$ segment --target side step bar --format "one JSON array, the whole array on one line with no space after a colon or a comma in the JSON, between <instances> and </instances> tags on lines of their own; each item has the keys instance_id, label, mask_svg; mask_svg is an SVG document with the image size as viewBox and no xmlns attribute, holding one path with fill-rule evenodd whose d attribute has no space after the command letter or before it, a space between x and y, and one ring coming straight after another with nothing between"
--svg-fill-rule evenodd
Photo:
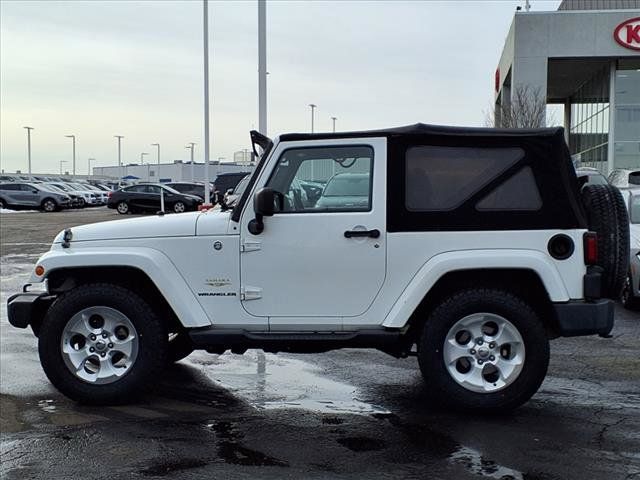
<instances>
[{"instance_id":1,"label":"side step bar","mask_svg":"<svg viewBox=\"0 0 640 480\"><path fill-rule=\"evenodd\" d=\"M377 349L397 357L405 357L409 355L411 345L406 342L402 333L396 330L372 329L349 332L328 332L324 333L310 332L297 333L279 332L254 332L238 329L225 329L206 327L187 331L196 349L204 349L211 353L221 354L230 349L234 353L243 353L249 349L260 349L270 353L284 352L297 353L319 353L342 348L368 348Z\"/></svg>"}]
</instances>

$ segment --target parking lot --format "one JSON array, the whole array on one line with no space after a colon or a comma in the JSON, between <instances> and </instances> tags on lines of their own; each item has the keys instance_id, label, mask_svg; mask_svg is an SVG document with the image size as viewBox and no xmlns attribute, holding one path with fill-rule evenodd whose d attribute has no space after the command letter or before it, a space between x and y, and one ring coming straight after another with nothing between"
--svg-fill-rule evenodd
<instances>
[{"instance_id":1,"label":"parking lot","mask_svg":"<svg viewBox=\"0 0 640 480\"><path fill-rule=\"evenodd\" d=\"M0 213L1 294L0 327L0 477L8 479L41 478L256 478L384 478L510 479L531 480L590 479L640 479L640 315L617 306L613 338L581 337L552 341L551 363L546 381L532 400L509 415L473 416L436 409L428 403L428 386L424 385L414 358L399 360L372 350L342 350L319 355L275 355L252 351L244 355L195 353L169 369L154 390L134 405L111 407L88 407L76 405L53 389L39 366L36 341L30 330L16 330L7 323L6 299L21 288L38 256L46 251L55 233L74 225L123 218L114 211L105 207L52 213Z\"/></svg>"}]
</instances>

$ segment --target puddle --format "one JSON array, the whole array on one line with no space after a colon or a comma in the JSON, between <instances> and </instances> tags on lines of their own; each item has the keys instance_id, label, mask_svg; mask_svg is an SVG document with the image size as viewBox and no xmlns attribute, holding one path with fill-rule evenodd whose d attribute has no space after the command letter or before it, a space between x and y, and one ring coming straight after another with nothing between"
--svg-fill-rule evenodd
<instances>
[{"instance_id":1,"label":"puddle","mask_svg":"<svg viewBox=\"0 0 640 480\"><path fill-rule=\"evenodd\" d=\"M37 403L41 410L47 413L55 413L56 411L56 406L52 404L55 401L51 400L41 400Z\"/></svg>"},{"instance_id":2,"label":"puddle","mask_svg":"<svg viewBox=\"0 0 640 480\"><path fill-rule=\"evenodd\" d=\"M256 408L262 409L300 408L324 413L375 414L386 414L391 413L382 407L365 402L357 398L358 391L354 386L338 382L321 376L320 369L302 361L254 351L250 351L243 355L227 354L219 356L215 362L204 358L200 359L197 353L187 360L194 366L201 368L205 375L231 392L243 398Z\"/></svg>"},{"instance_id":3,"label":"puddle","mask_svg":"<svg viewBox=\"0 0 640 480\"><path fill-rule=\"evenodd\" d=\"M462 465L472 473L481 476L501 480L524 480L524 475L520 472L498 464L493 461L485 459L478 451L468 447L460 446L454 453L450 455L449 460L453 463Z\"/></svg>"}]
</instances>

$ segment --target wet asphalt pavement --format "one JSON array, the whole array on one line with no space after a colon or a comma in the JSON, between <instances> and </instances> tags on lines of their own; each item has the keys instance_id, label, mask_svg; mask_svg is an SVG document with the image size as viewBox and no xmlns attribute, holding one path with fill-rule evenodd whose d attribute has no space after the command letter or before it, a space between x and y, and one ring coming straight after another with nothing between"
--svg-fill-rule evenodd
<instances>
[{"instance_id":1,"label":"wet asphalt pavement","mask_svg":"<svg viewBox=\"0 0 640 480\"><path fill-rule=\"evenodd\" d=\"M568 479L640 479L640 313L618 308L612 340L592 337L554 340L548 377L531 402L504 416L473 416L438 410L428 404L428 387L423 384L414 358L399 360L371 350L346 350L317 355L272 355L254 351L243 355L213 355L197 352L169 369L151 393L134 405L95 408L77 405L63 397L48 382L39 365L36 340L29 330L13 329L6 320L6 298L20 289L35 261L58 231L67 226L117 218L106 208L49 214L35 213L0 214L0 303L0 479L258 478L306 478L315 479L368 478L545 480Z\"/></svg>"}]
</instances>

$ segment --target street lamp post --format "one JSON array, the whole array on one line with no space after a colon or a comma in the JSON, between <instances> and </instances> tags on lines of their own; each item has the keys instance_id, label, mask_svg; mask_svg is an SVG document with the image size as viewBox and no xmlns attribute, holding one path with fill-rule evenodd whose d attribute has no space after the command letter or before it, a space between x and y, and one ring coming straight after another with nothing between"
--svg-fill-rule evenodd
<instances>
[{"instance_id":1,"label":"street lamp post","mask_svg":"<svg viewBox=\"0 0 640 480\"><path fill-rule=\"evenodd\" d=\"M205 161L204 170L204 174L205 198L204 205L209 206L210 202L209 171L209 123L209 64L208 41L208 0L203 0L203 52L204 60L203 64L204 82L204 157Z\"/></svg>"},{"instance_id":2,"label":"street lamp post","mask_svg":"<svg viewBox=\"0 0 640 480\"><path fill-rule=\"evenodd\" d=\"M158 166L157 171L157 177L159 182L160 180L160 144L158 143L153 143L152 146L156 146L157 148L157 162Z\"/></svg>"},{"instance_id":3,"label":"street lamp post","mask_svg":"<svg viewBox=\"0 0 640 480\"><path fill-rule=\"evenodd\" d=\"M331 117L333 125L333 133L335 133L336 129L336 123L337 117Z\"/></svg>"},{"instance_id":4,"label":"street lamp post","mask_svg":"<svg viewBox=\"0 0 640 480\"><path fill-rule=\"evenodd\" d=\"M60 173L61 177L63 175L63 171L62 166L63 164L68 163L68 161L62 160L60 160Z\"/></svg>"},{"instance_id":5,"label":"street lamp post","mask_svg":"<svg viewBox=\"0 0 640 480\"><path fill-rule=\"evenodd\" d=\"M88 176L91 176L91 162L96 160L94 159L96 158L88 158Z\"/></svg>"},{"instance_id":6,"label":"street lamp post","mask_svg":"<svg viewBox=\"0 0 640 480\"><path fill-rule=\"evenodd\" d=\"M118 168L119 178L118 184L120 187L122 179L123 175L122 169L121 152L121 139L125 137L121 135L116 135L113 137L117 138L118 154Z\"/></svg>"},{"instance_id":7,"label":"street lamp post","mask_svg":"<svg viewBox=\"0 0 640 480\"><path fill-rule=\"evenodd\" d=\"M73 139L72 140L72 162L73 160L72 167L72 171L74 178L76 174L76 139L75 135L65 135L65 137Z\"/></svg>"},{"instance_id":8,"label":"street lamp post","mask_svg":"<svg viewBox=\"0 0 640 480\"><path fill-rule=\"evenodd\" d=\"M258 87L259 105L259 132L267 136L267 74L266 47L266 0L258 0L258 63L259 83Z\"/></svg>"},{"instance_id":9,"label":"street lamp post","mask_svg":"<svg viewBox=\"0 0 640 480\"><path fill-rule=\"evenodd\" d=\"M191 173L191 181L194 182L195 180L194 158L194 148L195 144L194 142L190 142L185 148L190 150Z\"/></svg>"},{"instance_id":10,"label":"street lamp post","mask_svg":"<svg viewBox=\"0 0 640 480\"><path fill-rule=\"evenodd\" d=\"M311 133L314 133L314 124L315 108L318 106L314 104L309 104L309 107L311 107Z\"/></svg>"},{"instance_id":11,"label":"street lamp post","mask_svg":"<svg viewBox=\"0 0 640 480\"><path fill-rule=\"evenodd\" d=\"M27 130L27 146L28 168L28 173L30 181L34 179L32 178L31 157L31 132L34 128L32 127L26 126L23 128Z\"/></svg>"}]
</instances>

